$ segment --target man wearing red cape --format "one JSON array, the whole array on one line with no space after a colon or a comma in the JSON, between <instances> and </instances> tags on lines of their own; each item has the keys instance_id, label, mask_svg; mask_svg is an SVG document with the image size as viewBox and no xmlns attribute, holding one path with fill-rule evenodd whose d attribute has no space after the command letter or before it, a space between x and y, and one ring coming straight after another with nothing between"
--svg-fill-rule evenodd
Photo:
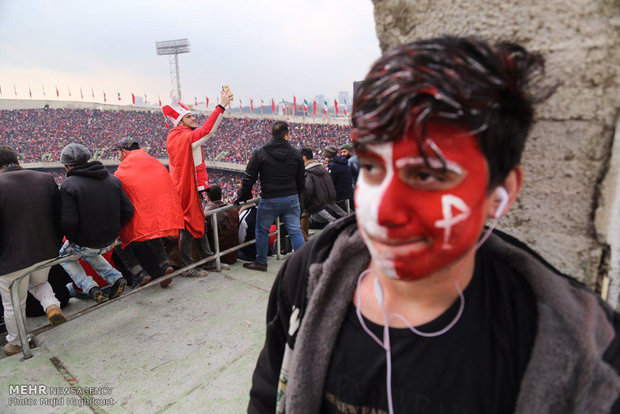
<instances>
[{"instance_id":1,"label":"man wearing red cape","mask_svg":"<svg viewBox=\"0 0 620 414\"><path fill-rule=\"evenodd\" d=\"M169 167L171 176L180 198L184 216L185 228L180 231L180 258L184 267L192 263L190 249L192 240L196 239L198 243L198 249L201 259L213 254L210 249L205 233L205 218L199 194L199 187L208 188L206 181L206 170L200 146L215 132L227 105L232 101L233 96L229 88L222 88L220 102L202 126L198 127L196 120L189 108L173 96L170 105L164 106L162 110L168 122L172 122L174 128L169 131L166 146L169 156ZM187 272L184 276L193 277L203 277L208 274L205 270L195 268Z\"/></svg>"}]
</instances>

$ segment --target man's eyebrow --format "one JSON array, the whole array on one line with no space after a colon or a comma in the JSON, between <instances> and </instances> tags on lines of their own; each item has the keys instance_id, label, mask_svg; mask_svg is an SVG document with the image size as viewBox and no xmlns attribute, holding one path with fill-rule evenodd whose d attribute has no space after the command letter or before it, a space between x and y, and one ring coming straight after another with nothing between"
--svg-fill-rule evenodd
<instances>
[{"instance_id":1,"label":"man's eyebrow","mask_svg":"<svg viewBox=\"0 0 620 414\"><path fill-rule=\"evenodd\" d=\"M426 161L423 157L404 157L396 160L395 164L397 168L402 168L406 166L429 166L434 170L443 171L445 167L445 169L455 174L462 175L463 171L461 167L456 163L449 160L445 160L443 161L438 158L428 157Z\"/></svg>"},{"instance_id":2,"label":"man's eyebrow","mask_svg":"<svg viewBox=\"0 0 620 414\"><path fill-rule=\"evenodd\" d=\"M365 146L365 147L357 149L356 151L358 156L373 158L375 158L379 160L383 160L383 158L380 153L377 152L372 149L368 146Z\"/></svg>"}]
</instances>

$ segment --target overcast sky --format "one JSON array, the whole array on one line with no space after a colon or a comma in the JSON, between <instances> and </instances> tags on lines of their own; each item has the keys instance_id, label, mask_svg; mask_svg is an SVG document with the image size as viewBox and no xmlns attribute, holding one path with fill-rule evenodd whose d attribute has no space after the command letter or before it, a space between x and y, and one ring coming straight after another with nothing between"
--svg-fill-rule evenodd
<instances>
[{"instance_id":1,"label":"overcast sky","mask_svg":"<svg viewBox=\"0 0 620 414\"><path fill-rule=\"evenodd\" d=\"M155 41L189 38L192 52L179 56L183 101L204 100L207 95L213 103L223 83L229 85L237 98L248 104L251 97L257 105L261 98L270 103L270 98L291 100L294 93L299 102L323 93L328 99L336 98L339 91L352 91L353 81L362 79L380 52L375 30L372 4L370 0L213 0L188 1L116 0L0 0L0 98L14 98L14 84L19 98L28 98L28 87L32 90L33 99L43 98L43 87L48 98L56 98L55 86L59 89L61 99L79 99L81 87L87 100L92 100L91 87L97 101L102 102L104 90L109 103L120 92L124 103L128 102L132 92L154 102L158 96L167 103L171 88L168 56L156 56ZM73 97L68 98L68 87Z\"/></svg>"}]
</instances>

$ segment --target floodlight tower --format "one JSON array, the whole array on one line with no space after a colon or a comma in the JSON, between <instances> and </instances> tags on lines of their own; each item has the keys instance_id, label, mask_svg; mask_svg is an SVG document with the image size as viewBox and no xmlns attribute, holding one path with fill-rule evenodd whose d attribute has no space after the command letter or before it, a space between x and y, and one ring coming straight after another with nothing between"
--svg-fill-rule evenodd
<instances>
[{"instance_id":1,"label":"floodlight tower","mask_svg":"<svg viewBox=\"0 0 620 414\"><path fill-rule=\"evenodd\" d=\"M179 70L178 54L190 52L190 45L188 39L179 39L173 40L156 42L156 55L169 55L170 72L171 82L171 92L175 91L179 100L182 100Z\"/></svg>"}]
</instances>

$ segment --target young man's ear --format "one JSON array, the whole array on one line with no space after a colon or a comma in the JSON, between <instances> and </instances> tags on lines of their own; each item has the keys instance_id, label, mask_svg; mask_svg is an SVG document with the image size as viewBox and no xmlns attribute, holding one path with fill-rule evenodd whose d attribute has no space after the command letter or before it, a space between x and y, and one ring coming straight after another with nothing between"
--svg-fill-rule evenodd
<instances>
[{"instance_id":1,"label":"young man's ear","mask_svg":"<svg viewBox=\"0 0 620 414\"><path fill-rule=\"evenodd\" d=\"M495 189L491 196L492 200L488 215L489 215L489 218L498 218L502 217L507 213L514 203L523 185L523 170L521 165L517 165L508 175L502 184Z\"/></svg>"}]
</instances>

